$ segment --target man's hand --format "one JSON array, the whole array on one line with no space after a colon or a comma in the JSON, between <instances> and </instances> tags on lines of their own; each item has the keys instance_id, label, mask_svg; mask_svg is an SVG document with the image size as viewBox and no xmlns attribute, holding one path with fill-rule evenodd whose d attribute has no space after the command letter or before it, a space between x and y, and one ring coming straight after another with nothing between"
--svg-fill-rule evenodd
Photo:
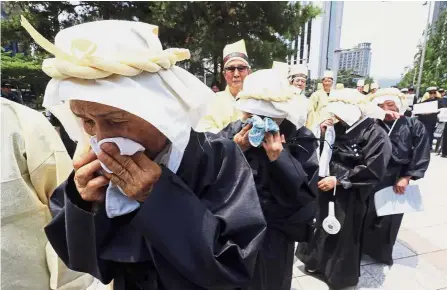
<instances>
[{"instance_id":1,"label":"man's hand","mask_svg":"<svg viewBox=\"0 0 447 290\"><path fill-rule=\"evenodd\" d=\"M103 176L97 176L96 174L101 168L100 162L97 158L95 153L91 149L88 153L84 154L78 159L73 161L74 171L75 169L74 181L77 189L80 194L82 199L86 201L96 202L104 200L106 190L105 186L109 183L109 179Z\"/></svg>"},{"instance_id":2,"label":"man's hand","mask_svg":"<svg viewBox=\"0 0 447 290\"><path fill-rule=\"evenodd\" d=\"M331 190L336 186L337 182L337 180L335 176L330 176L324 178L318 182L318 188L323 191L327 191Z\"/></svg>"},{"instance_id":3,"label":"man's hand","mask_svg":"<svg viewBox=\"0 0 447 290\"><path fill-rule=\"evenodd\" d=\"M404 176L406 177L401 177L396 183L393 187L395 193L398 194L404 194L407 187L411 178L410 176Z\"/></svg>"},{"instance_id":4,"label":"man's hand","mask_svg":"<svg viewBox=\"0 0 447 290\"><path fill-rule=\"evenodd\" d=\"M322 134L325 134L327 127L330 127L334 125L333 119L328 119L324 121L320 124L320 129Z\"/></svg>"},{"instance_id":5,"label":"man's hand","mask_svg":"<svg viewBox=\"0 0 447 290\"><path fill-rule=\"evenodd\" d=\"M396 120L400 118L401 116L401 114L397 112L388 110L386 110L385 113L385 118L389 120Z\"/></svg>"},{"instance_id":6,"label":"man's hand","mask_svg":"<svg viewBox=\"0 0 447 290\"><path fill-rule=\"evenodd\" d=\"M109 174L105 172L105 176L122 189L129 198L142 202L145 200L151 191L154 185L158 180L162 173L160 166L154 162L142 152L138 152L132 156L121 156L118 147L112 143L106 143L101 145L101 151L98 156L99 160L114 173Z\"/></svg>"},{"instance_id":7,"label":"man's hand","mask_svg":"<svg viewBox=\"0 0 447 290\"><path fill-rule=\"evenodd\" d=\"M270 161L274 161L278 159L280 154L281 153L283 149L283 144L281 143L285 143L285 137L278 132L277 132L273 134L269 132L268 131L265 135L264 141L262 144Z\"/></svg>"},{"instance_id":8,"label":"man's hand","mask_svg":"<svg viewBox=\"0 0 447 290\"><path fill-rule=\"evenodd\" d=\"M242 128L240 132L235 135L233 139L236 144L240 147L243 152L247 150L251 147L251 144L249 143L248 134L249 136L249 131L252 127L252 125L251 124L247 124L246 126Z\"/></svg>"}]
</instances>

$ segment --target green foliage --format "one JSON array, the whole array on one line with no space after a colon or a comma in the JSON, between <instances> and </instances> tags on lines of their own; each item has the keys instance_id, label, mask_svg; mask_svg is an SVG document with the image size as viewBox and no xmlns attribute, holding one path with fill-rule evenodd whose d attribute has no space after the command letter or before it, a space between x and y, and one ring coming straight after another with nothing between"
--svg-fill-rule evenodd
<instances>
[{"instance_id":1,"label":"green foliage","mask_svg":"<svg viewBox=\"0 0 447 290\"><path fill-rule=\"evenodd\" d=\"M339 70L338 72L337 79L337 83L341 83L343 84L345 88L356 88L357 86L357 79L364 79L365 81L365 85L370 84L374 82L373 78L369 76L365 78L358 75L352 70Z\"/></svg>"},{"instance_id":2,"label":"green foliage","mask_svg":"<svg viewBox=\"0 0 447 290\"><path fill-rule=\"evenodd\" d=\"M286 44L299 34L302 24L315 17L319 14L320 10L310 5L304 7L299 3L291 4L287 2L278 2L207 1L203 2L151 2L150 12L138 18L142 21L156 24L160 26L160 40L168 46L187 47L192 53L189 69L192 73L203 73L203 60L207 60L212 67L211 71L215 79L222 83L221 74L222 51L226 44L237 41L242 38L246 41L247 49L253 69L270 68L274 60L284 60L291 51Z\"/></svg>"},{"instance_id":3,"label":"green foliage","mask_svg":"<svg viewBox=\"0 0 447 290\"><path fill-rule=\"evenodd\" d=\"M338 72L337 79L337 83L339 83L343 84L345 88L355 88L356 86L356 82L355 80L356 76L352 70L339 70Z\"/></svg>"},{"instance_id":4,"label":"green foliage","mask_svg":"<svg viewBox=\"0 0 447 290\"><path fill-rule=\"evenodd\" d=\"M422 77L421 82L421 92L424 92L427 87L432 86L447 88L447 10L445 10L439 17L437 22L430 28L426 47L426 51L424 60ZM406 71L398 85L400 87L407 87L413 84L414 76L416 76L416 86L419 71L419 67L421 59L422 50L422 46L418 46L418 52L415 56L413 66Z\"/></svg>"},{"instance_id":5,"label":"green foliage","mask_svg":"<svg viewBox=\"0 0 447 290\"><path fill-rule=\"evenodd\" d=\"M2 80L7 80L15 84L19 84L20 89L30 88L36 96L43 95L46 85L50 78L41 70L41 64L43 60L42 56L37 56L31 57L20 53L13 56L9 53L3 51L2 48L1 57L1 76Z\"/></svg>"}]
</instances>

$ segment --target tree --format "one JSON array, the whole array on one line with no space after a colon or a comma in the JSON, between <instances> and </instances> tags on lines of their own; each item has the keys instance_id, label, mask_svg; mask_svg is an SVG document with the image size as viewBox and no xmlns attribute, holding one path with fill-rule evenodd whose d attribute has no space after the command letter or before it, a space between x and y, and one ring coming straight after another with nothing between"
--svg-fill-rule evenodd
<instances>
[{"instance_id":1,"label":"tree","mask_svg":"<svg viewBox=\"0 0 447 290\"><path fill-rule=\"evenodd\" d=\"M345 70L343 69L338 71L337 80L338 83L342 83L343 84L345 88L356 88L358 79L364 79L365 83L365 85L374 83L374 79L372 77L368 76L364 77L357 74L352 70Z\"/></svg>"},{"instance_id":2,"label":"tree","mask_svg":"<svg viewBox=\"0 0 447 290\"><path fill-rule=\"evenodd\" d=\"M426 52L424 60L422 77L421 82L421 92L424 92L427 87L432 86L436 86L446 88L447 86L447 10L440 14L437 22L431 25L435 25L429 28L429 33L426 48ZM422 46L418 46L418 52L415 56L413 66L406 71L398 85L401 87L407 87L413 83L414 76L418 77L420 61L421 62Z\"/></svg>"},{"instance_id":3,"label":"tree","mask_svg":"<svg viewBox=\"0 0 447 290\"><path fill-rule=\"evenodd\" d=\"M356 87L356 83L355 78L359 78L358 77L352 70L343 70L343 69L338 71L337 80L338 83L342 83L343 84L345 88L354 88Z\"/></svg>"},{"instance_id":4,"label":"tree","mask_svg":"<svg viewBox=\"0 0 447 290\"><path fill-rule=\"evenodd\" d=\"M293 4L286 2L276 2L206 1L204 2L156 2L151 4L152 14L145 15L139 20L155 23L160 26L160 40L169 46L187 47L191 50L192 56L190 69L191 73L203 73L204 65L204 60L211 64L213 74L215 79L221 82L222 58L222 52L225 45L236 41L242 38L246 40L247 48L251 64L254 69L271 67L273 60L283 60L292 52L287 44L301 32L302 25L319 14L320 10L311 5L303 6L298 2Z\"/></svg>"},{"instance_id":5,"label":"tree","mask_svg":"<svg viewBox=\"0 0 447 290\"><path fill-rule=\"evenodd\" d=\"M36 44L21 26L20 21L20 15L24 15L42 35L50 41L54 43L54 38L57 32L76 23L77 18L74 5L69 2L61 1L47 1L31 2L25 1L21 2L17 1L9 1L5 3L5 9L11 12L6 19L2 19L1 23L2 43L2 47L4 41L18 41L21 45L25 54L34 51L41 53L46 52Z\"/></svg>"},{"instance_id":6,"label":"tree","mask_svg":"<svg viewBox=\"0 0 447 290\"><path fill-rule=\"evenodd\" d=\"M32 57L19 53L13 56L10 53L6 52L2 48L1 55L1 66L2 80L6 80L15 84L20 84L21 89L29 88L37 96L42 96L45 91L46 85L50 79L41 69L41 65L43 58L38 56Z\"/></svg>"}]
</instances>

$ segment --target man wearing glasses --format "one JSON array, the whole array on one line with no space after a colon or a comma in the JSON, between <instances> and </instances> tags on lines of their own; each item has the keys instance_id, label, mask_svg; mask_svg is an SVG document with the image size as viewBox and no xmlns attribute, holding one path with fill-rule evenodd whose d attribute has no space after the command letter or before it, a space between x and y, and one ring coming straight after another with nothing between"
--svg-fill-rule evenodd
<instances>
[{"instance_id":1,"label":"man wearing glasses","mask_svg":"<svg viewBox=\"0 0 447 290\"><path fill-rule=\"evenodd\" d=\"M227 45L224 49L223 54L224 71L223 72L227 86L225 90L216 94L216 98L210 105L208 114L202 119L198 127L198 131L206 131L216 133L223 129L229 124L240 119L242 113L234 108L235 99L238 93L242 90L244 79L251 71L244 40L241 40L235 43Z\"/></svg>"},{"instance_id":2,"label":"man wearing glasses","mask_svg":"<svg viewBox=\"0 0 447 290\"><path fill-rule=\"evenodd\" d=\"M442 98L446 98L446 94L445 89L441 88L439 88L438 91L441 95Z\"/></svg>"}]
</instances>

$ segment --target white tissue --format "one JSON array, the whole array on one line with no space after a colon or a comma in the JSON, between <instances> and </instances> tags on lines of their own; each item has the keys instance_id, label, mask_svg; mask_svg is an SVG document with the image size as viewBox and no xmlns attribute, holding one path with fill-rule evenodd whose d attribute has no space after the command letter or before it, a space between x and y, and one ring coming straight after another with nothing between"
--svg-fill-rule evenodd
<instances>
[{"instance_id":1,"label":"white tissue","mask_svg":"<svg viewBox=\"0 0 447 290\"><path fill-rule=\"evenodd\" d=\"M135 200L130 199L119 187L110 182L108 187L106 191L106 210L108 218L112 218L130 213L139 208L140 206L139 202ZM95 136L90 139L90 143L92 148L94 152L98 155L101 150L100 148L102 144L107 143L112 143L116 144L120 151L120 155L131 156L135 154L135 153L140 152L145 150L143 146L129 139L124 138L120 137L104 139L97 143L97 139ZM101 164L102 168L108 173L112 173L112 171L106 167L102 162Z\"/></svg>"}]
</instances>

